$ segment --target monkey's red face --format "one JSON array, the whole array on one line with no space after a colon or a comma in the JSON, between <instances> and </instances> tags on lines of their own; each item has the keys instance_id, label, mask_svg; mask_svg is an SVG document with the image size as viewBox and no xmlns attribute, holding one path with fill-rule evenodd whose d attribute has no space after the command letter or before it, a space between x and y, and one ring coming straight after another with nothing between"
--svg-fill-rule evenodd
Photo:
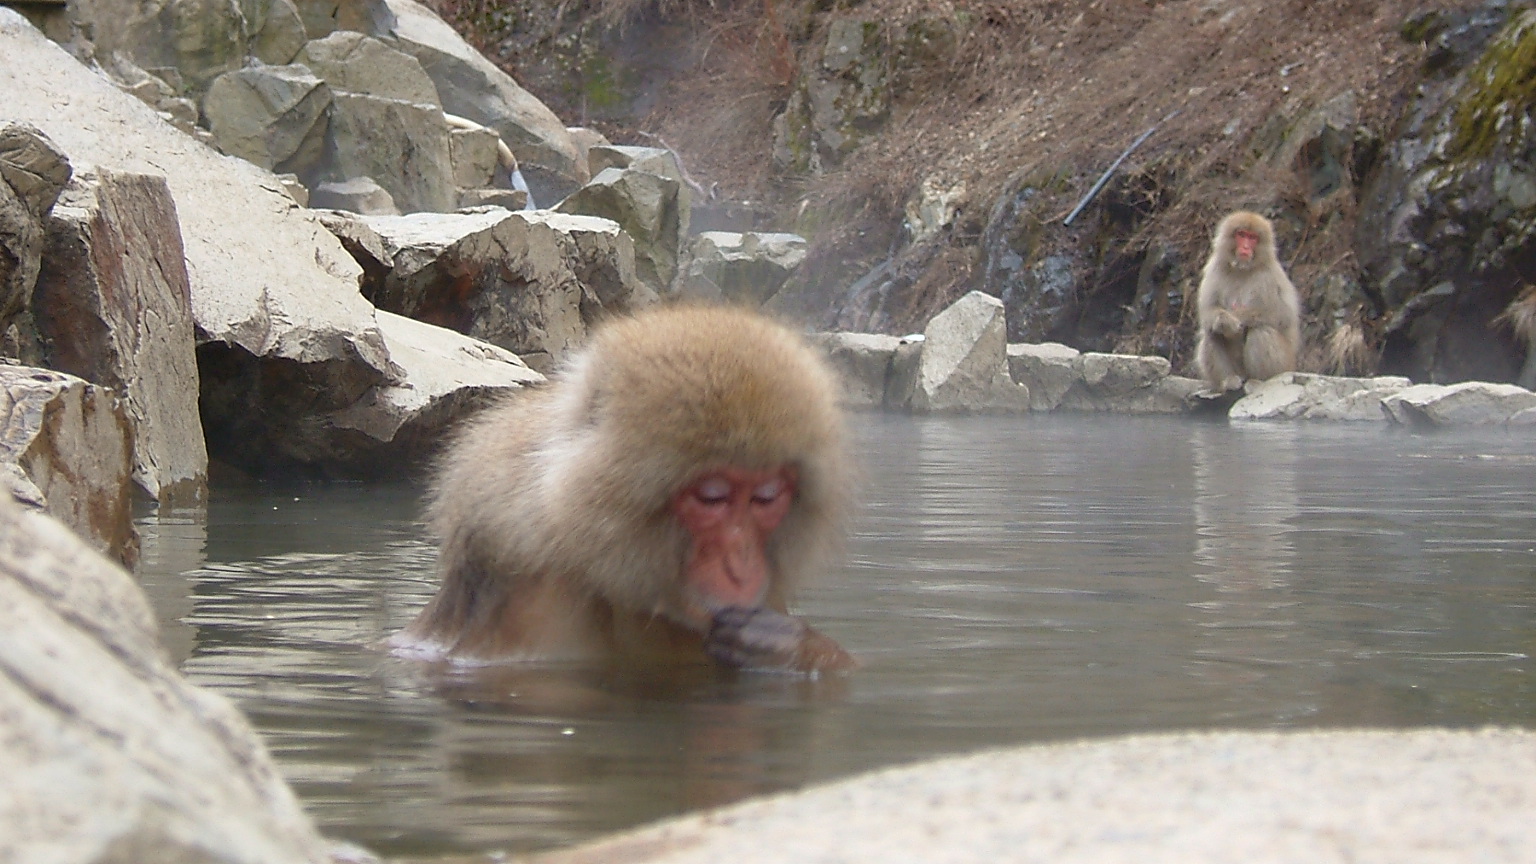
<instances>
[{"instance_id":1,"label":"monkey's red face","mask_svg":"<svg viewBox=\"0 0 1536 864\"><path fill-rule=\"evenodd\" d=\"M1238 259L1245 264L1252 262L1256 247L1260 236L1255 232L1244 229L1240 229L1234 232L1234 239L1235 249Z\"/></svg>"},{"instance_id":2,"label":"monkey's red face","mask_svg":"<svg viewBox=\"0 0 1536 864\"><path fill-rule=\"evenodd\" d=\"M727 466L707 472L675 495L671 510L690 536L691 544L683 575L684 589L705 626L712 614L726 607L758 607L765 601L772 576L766 548L770 536L787 514L795 499L797 478L791 467L756 472Z\"/></svg>"}]
</instances>

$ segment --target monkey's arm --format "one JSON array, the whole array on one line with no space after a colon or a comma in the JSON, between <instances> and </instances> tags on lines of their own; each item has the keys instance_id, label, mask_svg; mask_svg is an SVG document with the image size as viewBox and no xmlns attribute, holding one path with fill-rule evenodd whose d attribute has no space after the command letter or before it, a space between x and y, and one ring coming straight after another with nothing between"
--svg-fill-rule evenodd
<instances>
[{"instance_id":1,"label":"monkey's arm","mask_svg":"<svg viewBox=\"0 0 1536 864\"><path fill-rule=\"evenodd\" d=\"M716 613L705 643L707 653L717 661L729 666L749 669L788 670L812 673L848 671L856 667L858 662L834 640L812 629L796 618L769 608L728 607Z\"/></svg>"},{"instance_id":2,"label":"monkey's arm","mask_svg":"<svg viewBox=\"0 0 1536 864\"><path fill-rule=\"evenodd\" d=\"M1223 307L1217 307L1211 310L1208 326L1209 331L1219 336L1227 338L1234 338L1240 335L1244 329L1245 323L1234 310Z\"/></svg>"}]
</instances>

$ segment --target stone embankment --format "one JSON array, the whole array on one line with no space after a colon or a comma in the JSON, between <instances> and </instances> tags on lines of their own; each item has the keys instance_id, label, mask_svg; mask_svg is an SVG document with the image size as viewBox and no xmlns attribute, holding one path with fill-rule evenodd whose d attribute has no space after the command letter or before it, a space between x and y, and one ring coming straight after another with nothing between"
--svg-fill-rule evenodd
<instances>
[{"instance_id":1,"label":"stone embankment","mask_svg":"<svg viewBox=\"0 0 1536 864\"><path fill-rule=\"evenodd\" d=\"M1171 374L1171 365L1165 358L1077 351L1061 344L1005 344L1002 302L988 295L973 291L933 318L923 333L905 337L844 333L823 334L818 337L847 382L847 402L852 407L931 413L942 412L1015 413L1050 411L1224 416L1233 421L1301 420L1387 423L1421 428L1466 425L1536 426L1536 394L1515 385L1475 382L1448 385L1416 384L1402 377L1359 378L1292 372L1264 382L1249 382L1243 391L1217 396L1207 392L1202 381Z\"/></svg>"}]
</instances>

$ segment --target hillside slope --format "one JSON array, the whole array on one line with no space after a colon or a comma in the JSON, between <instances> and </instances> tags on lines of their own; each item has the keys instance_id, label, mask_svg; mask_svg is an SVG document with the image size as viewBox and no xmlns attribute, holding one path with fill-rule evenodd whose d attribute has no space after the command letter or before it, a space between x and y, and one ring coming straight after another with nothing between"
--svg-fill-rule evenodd
<instances>
[{"instance_id":1,"label":"hillside slope","mask_svg":"<svg viewBox=\"0 0 1536 864\"><path fill-rule=\"evenodd\" d=\"M1325 346L1346 322L1374 348L1386 310L1363 282L1354 251L1361 183L1436 57L1414 30L1437 11L1470 9L1479 4L1441 0L1089 0L863 0L536 0L499 10L485 0L443 0L445 14L571 125L592 125L619 143L665 144L679 151L698 185L722 201L752 202L759 224L796 230L813 239L813 258L779 305L825 326L904 332L915 328L959 294L975 286L1005 296L1013 338L1060 339L1081 348L1137 350L1188 360L1192 331L1184 300L1214 221L1236 206L1258 208L1277 218L1283 257L1309 301L1309 366L1344 368ZM999 253L1039 260L1059 251L1070 266L1070 310L1041 317L1011 301L996 272ZM842 111L841 140L813 140L809 159L785 146L782 116L819 97L815 79L863 80L855 89L866 105L814 105L805 113ZM1337 158L1292 153L1295 127L1328 109L1347 114ZM935 236L916 236L910 212L925 187L945 194L954 215ZM1156 127L1070 227L1061 222L1104 171L1135 139ZM866 28L850 72L832 54L849 20ZM860 278L882 263L878 295ZM1357 351L1356 372L1373 363Z\"/></svg>"}]
</instances>

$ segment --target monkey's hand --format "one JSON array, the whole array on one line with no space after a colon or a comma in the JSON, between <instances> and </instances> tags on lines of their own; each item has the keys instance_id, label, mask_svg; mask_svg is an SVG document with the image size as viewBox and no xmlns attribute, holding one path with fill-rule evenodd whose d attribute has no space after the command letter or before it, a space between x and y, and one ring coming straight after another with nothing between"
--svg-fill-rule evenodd
<instances>
[{"instance_id":1,"label":"monkey's hand","mask_svg":"<svg viewBox=\"0 0 1536 864\"><path fill-rule=\"evenodd\" d=\"M711 658L727 666L749 669L798 671L810 673L847 671L855 667L858 662L832 639L812 629L794 617L768 608L727 607L715 613L704 647Z\"/></svg>"},{"instance_id":2,"label":"monkey's hand","mask_svg":"<svg viewBox=\"0 0 1536 864\"><path fill-rule=\"evenodd\" d=\"M1234 338L1242 333L1244 326L1239 317L1232 310L1222 307L1214 310L1210 326L1211 331L1217 335L1227 338Z\"/></svg>"}]
</instances>

